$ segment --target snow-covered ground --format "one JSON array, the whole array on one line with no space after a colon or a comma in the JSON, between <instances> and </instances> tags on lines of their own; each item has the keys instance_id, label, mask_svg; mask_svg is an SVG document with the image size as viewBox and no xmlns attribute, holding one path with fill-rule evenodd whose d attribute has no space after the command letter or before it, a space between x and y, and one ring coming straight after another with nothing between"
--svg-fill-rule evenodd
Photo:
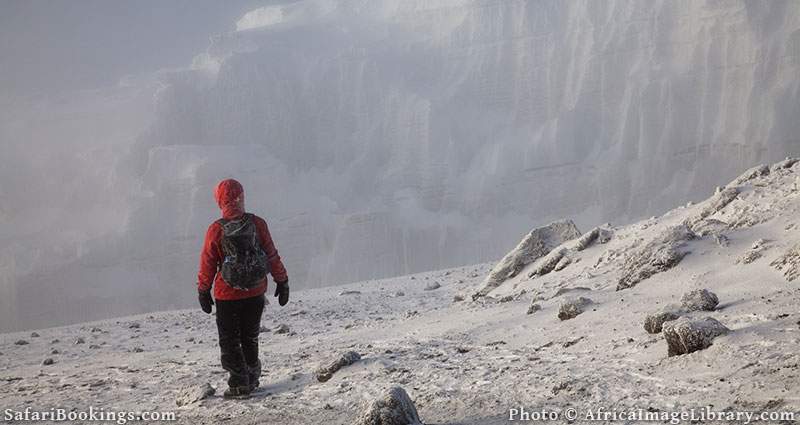
<instances>
[{"instance_id":1,"label":"snow-covered ground","mask_svg":"<svg viewBox=\"0 0 800 425\"><path fill-rule=\"evenodd\" d=\"M800 285L787 279L798 258L790 256L782 271L772 264L800 241L800 166L789 161L751 170L705 202L674 209L664 215L623 227L610 226L613 235L607 243L594 243L585 249L565 251L571 262L560 270L529 277L548 258L532 263L484 297L473 301L470 295L480 289L492 265L486 264L292 293L292 302L282 309L272 299L264 314L260 353L265 367L261 390L250 400L222 400L226 376L219 364L214 319L197 309L129 317L82 324L0 336L0 398L3 409L45 410L54 407L83 409L176 411L182 423L351 424L363 404L391 384L404 387L415 402L421 417L428 424L506 424L510 409L627 408L674 411L711 405L716 410L745 411L800 411ZM691 318L713 317L732 330L703 351L668 358L663 335L644 332L644 316L679 301L685 291L706 288L719 295L719 305L714 312L690 313ZM675 267L650 276L629 289L616 290L623 276L647 250L664 241L672 226L685 224L698 236L675 246L686 255ZM350 349L361 354L362 360L339 371L322 384L314 378L314 369ZM207 383L217 388L217 395L181 408L175 404L181 390ZM583 314L563 322L556 317L564 299L578 295L594 301ZM526 315L531 302L538 303L542 309ZM272 331L283 323L290 329L286 334ZM425 290L436 281L441 288Z\"/></svg>"}]
</instances>

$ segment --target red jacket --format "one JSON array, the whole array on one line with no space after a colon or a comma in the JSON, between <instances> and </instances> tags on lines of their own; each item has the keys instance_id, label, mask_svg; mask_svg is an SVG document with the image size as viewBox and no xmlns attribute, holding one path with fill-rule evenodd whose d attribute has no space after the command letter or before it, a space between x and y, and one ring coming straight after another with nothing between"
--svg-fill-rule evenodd
<instances>
[{"instance_id":1,"label":"red jacket","mask_svg":"<svg viewBox=\"0 0 800 425\"><path fill-rule=\"evenodd\" d=\"M197 286L199 291L204 292L211 289L213 281L214 298L220 300L234 300L248 298L261 295L266 292L267 284L266 279L253 289L247 290L234 289L225 282L218 270L224 258L220 245L223 233L221 225L215 221L208 227L201 255ZM215 190L215 197L221 209L223 218L228 219L235 219L244 214L244 193L241 184L231 178L219 183ZM266 221L253 214L253 218L262 247L266 252L270 267L270 271L275 282L283 282L288 281L287 273L270 235Z\"/></svg>"}]
</instances>

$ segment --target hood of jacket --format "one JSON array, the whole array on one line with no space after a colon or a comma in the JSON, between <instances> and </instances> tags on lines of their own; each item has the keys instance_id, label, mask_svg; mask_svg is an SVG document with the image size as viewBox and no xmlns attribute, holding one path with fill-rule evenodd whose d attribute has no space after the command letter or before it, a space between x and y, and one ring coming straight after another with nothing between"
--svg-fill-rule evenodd
<instances>
[{"instance_id":1,"label":"hood of jacket","mask_svg":"<svg viewBox=\"0 0 800 425\"><path fill-rule=\"evenodd\" d=\"M216 186L214 194L216 201L222 213L223 219L234 219L240 217L245 213L244 204L244 191L242 185L237 181L233 179L225 179Z\"/></svg>"}]
</instances>

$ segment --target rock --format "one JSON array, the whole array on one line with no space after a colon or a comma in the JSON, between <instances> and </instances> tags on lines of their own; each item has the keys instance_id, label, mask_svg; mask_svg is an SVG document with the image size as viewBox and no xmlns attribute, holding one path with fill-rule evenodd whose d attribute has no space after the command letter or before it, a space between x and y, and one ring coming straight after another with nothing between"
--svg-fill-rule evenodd
<instances>
[{"instance_id":1,"label":"rock","mask_svg":"<svg viewBox=\"0 0 800 425\"><path fill-rule=\"evenodd\" d=\"M206 383L205 384L188 387L181 390L179 392L176 399L176 404L179 406L186 406L208 398L215 394L215 389L210 384Z\"/></svg>"},{"instance_id":2,"label":"rock","mask_svg":"<svg viewBox=\"0 0 800 425\"><path fill-rule=\"evenodd\" d=\"M753 262L762 257L762 250L753 250L751 249L746 252L740 257L736 261L737 264L749 264Z\"/></svg>"},{"instance_id":3,"label":"rock","mask_svg":"<svg viewBox=\"0 0 800 425\"><path fill-rule=\"evenodd\" d=\"M424 290L429 291L439 289L441 286L438 282L434 281L429 283L424 287Z\"/></svg>"},{"instance_id":4,"label":"rock","mask_svg":"<svg viewBox=\"0 0 800 425\"><path fill-rule=\"evenodd\" d=\"M581 251L596 243L604 244L610 241L613 236L613 231L606 227L596 227L579 237L576 246L576 251Z\"/></svg>"},{"instance_id":5,"label":"rock","mask_svg":"<svg viewBox=\"0 0 800 425\"><path fill-rule=\"evenodd\" d=\"M534 229L492 269L485 281L483 288L472 295L473 299L484 297L490 292L499 286L505 281L517 275L528 265L547 254L553 249L566 241L579 237L580 233L574 223L569 220L555 221L548 225Z\"/></svg>"},{"instance_id":6,"label":"rock","mask_svg":"<svg viewBox=\"0 0 800 425\"><path fill-rule=\"evenodd\" d=\"M266 326L262 325L260 327L260 332L269 332L269 330Z\"/></svg>"},{"instance_id":7,"label":"rock","mask_svg":"<svg viewBox=\"0 0 800 425\"><path fill-rule=\"evenodd\" d=\"M737 187L726 187L726 188L719 190L711 197L703 203L703 207L698 214L693 217L687 219L684 223L692 232L698 232L703 225L705 220L722 209L738 197L739 191ZM734 186L738 185L738 183L733 182Z\"/></svg>"},{"instance_id":8,"label":"rock","mask_svg":"<svg viewBox=\"0 0 800 425\"><path fill-rule=\"evenodd\" d=\"M45 358L42 363L42 365L51 365L55 363L53 359L51 358Z\"/></svg>"},{"instance_id":9,"label":"rock","mask_svg":"<svg viewBox=\"0 0 800 425\"><path fill-rule=\"evenodd\" d=\"M339 296L356 295L360 295L361 293L360 291L354 290L344 290L346 291L341 291L339 294Z\"/></svg>"},{"instance_id":10,"label":"rock","mask_svg":"<svg viewBox=\"0 0 800 425\"><path fill-rule=\"evenodd\" d=\"M361 359L360 354L354 351L348 351L343 354L326 365L319 368L315 371L315 376L319 382L327 382L333 375L335 373L342 368L353 364Z\"/></svg>"},{"instance_id":11,"label":"rock","mask_svg":"<svg viewBox=\"0 0 800 425\"><path fill-rule=\"evenodd\" d=\"M27 341L22 339L15 341L15 345L20 345L18 346L27 345L30 343Z\"/></svg>"},{"instance_id":12,"label":"rock","mask_svg":"<svg viewBox=\"0 0 800 425\"><path fill-rule=\"evenodd\" d=\"M33 332L29 335L33 338L37 338L41 336L37 333L37 332Z\"/></svg>"},{"instance_id":13,"label":"rock","mask_svg":"<svg viewBox=\"0 0 800 425\"><path fill-rule=\"evenodd\" d=\"M771 171L779 171L779 170L792 168L800 159L800 158L796 158L786 157L785 160L779 162L772 165L770 168Z\"/></svg>"},{"instance_id":14,"label":"rock","mask_svg":"<svg viewBox=\"0 0 800 425\"><path fill-rule=\"evenodd\" d=\"M51 344L55 344L60 342L60 340L58 339L53 339L51 342Z\"/></svg>"},{"instance_id":15,"label":"rock","mask_svg":"<svg viewBox=\"0 0 800 425\"><path fill-rule=\"evenodd\" d=\"M617 290L630 288L653 275L670 269L679 263L688 252L683 249L685 242L694 238L694 234L685 224L671 227L648 243L642 248L627 256L621 275L617 285Z\"/></svg>"},{"instance_id":16,"label":"rock","mask_svg":"<svg viewBox=\"0 0 800 425\"><path fill-rule=\"evenodd\" d=\"M99 345L93 344L88 346L89 349L97 349L102 348Z\"/></svg>"},{"instance_id":17,"label":"rock","mask_svg":"<svg viewBox=\"0 0 800 425\"><path fill-rule=\"evenodd\" d=\"M536 303L532 303L529 307L526 313L527 314L529 315L541 310L542 308L540 304Z\"/></svg>"},{"instance_id":18,"label":"rock","mask_svg":"<svg viewBox=\"0 0 800 425\"><path fill-rule=\"evenodd\" d=\"M396 386L386 389L381 396L367 405L362 413L355 421L355 425L423 425L413 402L403 388Z\"/></svg>"},{"instance_id":19,"label":"rock","mask_svg":"<svg viewBox=\"0 0 800 425\"><path fill-rule=\"evenodd\" d=\"M102 331L102 329L97 327L92 327L90 331L92 333L101 333Z\"/></svg>"},{"instance_id":20,"label":"rock","mask_svg":"<svg viewBox=\"0 0 800 425\"><path fill-rule=\"evenodd\" d=\"M134 353L140 353L144 352L144 349L140 347L135 347L133 350Z\"/></svg>"},{"instance_id":21,"label":"rock","mask_svg":"<svg viewBox=\"0 0 800 425\"><path fill-rule=\"evenodd\" d=\"M83 344L85 343L85 339L82 337L78 337L75 341L75 345Z\"/></svg>"},{"instance_id":22,"label":"rock","mask_svg":"<svg viewBox=\"0 0 800 425\"><path fill-rule=\"evenodd\" d=\"M51 351L51 355L56 355L60 354L60 351L58 349L54 349L52 350Z\"/></svg>"},{"instance_id":23,"label":"rock","mask_svg":"<svg viewBox=\"0 0 800 425\"><path fill-rule=\"evenodd\" d=\"M453 298L453 302L459 302L464 301L465 297L464 296L460 294L455 294Z\"/></svg>"},{"instance_id":24,"label":"rock","mask_svg":"<svg viewBox=\"0 0 800 425\"><path fill-rule=\"evenodd\" d=\"M668 346L668 356L672 356L686 354L705 349L712 345L713 340L718 336L727 334L731 331L717 320L710 317L698 320L692 320L685 317L669 322L663 325L663 334Z\"/></svg>"},{"instance_id":25,"label":"rock","mask_svg":"<svg viewBox=\"0 0 800 425\"><path fill-rule=\"evenodd\" d=\"M140 323L134 322L133 322L129 324L128 328L131 329L140 329L141 327Z\"/></svg>"},{"instance_id":26,"label":"rock","mask_svg":"<svg viewBox=\"0 0 800 425\"><path fill-rule=\"evenodd\" d=\"M562 270L572 263L572 262L571 258L567 256L563 256L558 262L555 266L553 270L556 271L560 271Z\"/></svg>"},{"instance_id":27,"label":"rock","mask_svg":"<svg viewBox=\"0 0 800 425\"><path fill-rule=\"evenodd\" d=\"M688 311L714 311L719 302L717 295L705 289L691 291L684 294L681 299L681 306Z\"/></svg>"},{"instance_id":28,"label":"rock","mask_svg":"<svg viewBox=\"0 0 800 425\"><path fill-rule=\"evenodd\" d=\"M405 296L405 293L402 291L398 291L395 293L395 297L401 297Z\"/></svg>"},{"instance_id":29,"label":"rock","mask_svg":"<svg viewBox=\"0 0 800 425\"><path fill-rule=\"evenodd\" d=\"M794 281L800 274L800 242L788 250L778 258L770 263L771 266L778 270L783 272L787 281Z\"/></svg>"},{"instance_id":30,"label":"rock","mask_svg":"<svg viewBox=\"0 0 800 425\"><path fill-rule=\"evenodd\" d=\"M761 164L747 170L735 179L731 184L733 186L737 186L754 179L758 177L765 176L770 173L770 166L765 164Z\"/></svg>"},{"instance_id":31,"label":"rock","mask_svg":"<svg viewBox=\"0 0 800 425\"><path fill-rule=\"evenodd\" d=\"M566 300L560 305L559 310L558 317L561 321L572 319L583 313L585 309L588 305L592 304L592 300L588 298L580 297L576 299L570 299Z\"/></svg>"},{"instance_id":32,"label":"rock","mask_svg":"<svg viewBox=\"0 0 800 425\"><path fill-rule=\"evenodd\" d=\"M558 263L566 256L567 249L561 246L556 249L554 249L542 258L534 269L528 275L529 279L535 276L542 276L547 274L554 270Z\"/></svg>"},{"instance_id":33,"label":"rock","mask_svg":"<svg viewBox=\"0 0 800 425\"><path fill-rule=\"evenodd\" d=\"M275 328L273 332L273 333L278 334L285 334L289 333L289 329L288 325L284 324L281 324Z\"/></svg>"},{"instance_id":34,"label":"rock","mask_svg":"<svg viewBox=\"0 0 800 425\"><path fill-rule=\"evenodd\" d=\"M661 333L664 323L679 319L682 313L680 310L669 307L658 312L647 315L644 322L644 329L651 334L656 334Z\"/></svg>"}]
</instances>

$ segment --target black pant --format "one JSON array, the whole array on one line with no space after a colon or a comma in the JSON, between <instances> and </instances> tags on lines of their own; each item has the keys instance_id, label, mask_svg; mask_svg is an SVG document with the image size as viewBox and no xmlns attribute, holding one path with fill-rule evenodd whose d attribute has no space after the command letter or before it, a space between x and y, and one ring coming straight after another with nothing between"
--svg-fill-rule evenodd
<instances>
[{"instance_id":1,"label":"black pant","mask_svg":"<svg viewBox=\"0 0 800 425\"><path fill-rule=\"evenodd\" d=\"M261 374L261 363L258 356L258 342L261 318L265 303L264 294L256 297L238 300L216 300L217 312L216 319L219 336L219 343L221 351L221 362L224 369L230 373L228 383L229 387L243 387L256 384Z\"/></svg>"}]
</instances>

